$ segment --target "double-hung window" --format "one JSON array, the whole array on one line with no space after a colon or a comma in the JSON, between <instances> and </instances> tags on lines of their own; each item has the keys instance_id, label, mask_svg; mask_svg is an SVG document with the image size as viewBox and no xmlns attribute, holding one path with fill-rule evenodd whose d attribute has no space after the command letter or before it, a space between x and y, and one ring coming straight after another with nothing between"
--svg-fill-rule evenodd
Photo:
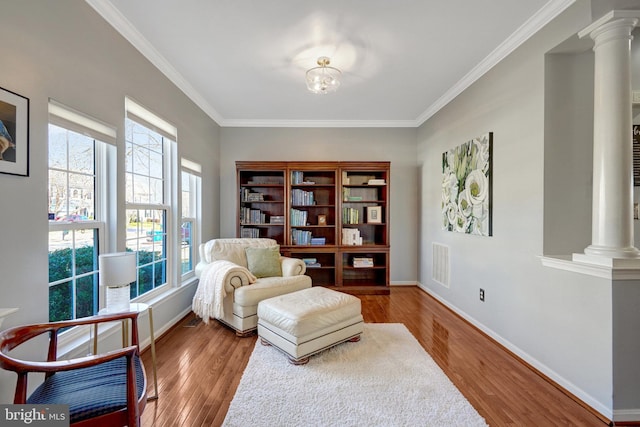
<instances>
[{"instance_id":1,"label":"double-hung window","mask_svg":"<svg viewBox=\"0 0 640 427\"><path fill-rule=\"evenodd\" d=\"M195 261L197 258L196 250L200 241L199 234L200 202L201 190L201 165L183 158L181 161L181 207L182 211L181 220L181 238L180 261L181 268L180 272L183 281L194 276Z\"/></svg>"},{"instance_id":2,"label":"double-hung window","mask_svg":"<svg viewBox=\"0 0 640 427\"><path fill-rule=\"evenodd\" d=\"M131 286L131 299L158 288L167 283L174 273L170 260L174 258L175 233L170 233L169 230L176 229L172 204L172 165L175 151L176 129L167 122L146 109L128 97L126 101L125 140L125 196L126 214L125 218L126 238L126 249L137 252L138 277L135 286Z\"/></svg>"},{"instance_id":3,"label":"double-hung window","mask_svg":"<svg viewBox=\"0 0 640 427\"><path fill-rule=\"evenodd\" d=\"M115 143L116 133L115 128L51 100L49 104L48 159L49 279L49 321L74 319L96 314L100 308L98 280L98 256L105 246L104 237L105 216L103 212L106 181L108 176L104 166L107 152Z\"/></svg>"}]
</instances>

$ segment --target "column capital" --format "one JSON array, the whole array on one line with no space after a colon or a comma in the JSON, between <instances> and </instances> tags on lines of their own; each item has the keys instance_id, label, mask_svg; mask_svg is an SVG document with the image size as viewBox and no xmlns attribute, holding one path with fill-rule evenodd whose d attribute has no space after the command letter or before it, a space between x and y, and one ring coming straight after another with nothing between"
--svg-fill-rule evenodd
<instances>
[{"instance_id":1,"label":"column capital","mask_svg":"<svg viewBox=\"0 0 640 427\"><path fill-rule=\"evenodd\" d=\"M584 38L589 36L598 42L597 38L600 38L604 34L609 33L610 30L617 29L622 30L617 35L629 36L634 27L637 25L640 19L640 10L612 10L582 30L578 34L579 38Z\"/></svg>"}]
</instances>

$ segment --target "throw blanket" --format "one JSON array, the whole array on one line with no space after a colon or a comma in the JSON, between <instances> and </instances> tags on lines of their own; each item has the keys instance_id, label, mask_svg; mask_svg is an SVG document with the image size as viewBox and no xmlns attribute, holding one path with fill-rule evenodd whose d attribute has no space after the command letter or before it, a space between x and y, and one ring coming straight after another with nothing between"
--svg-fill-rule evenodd
<instances>
[{"instance_id":1,"label":"throw blanket","mask_svg":"<svg viewBox=\"0 0 640 427\"><path fill-rule=\"evenodd\" d=\"M230 276L244 276L244 280L253 283L258 279L247 269L232 262L224 260L219 260L213 262L203 270L192 304L192 309L196 315L202 318L206 325L211 318L222 318L224 315L223 300L226 295L225 287L225 283Z\"/></svg>"}]
</instances>

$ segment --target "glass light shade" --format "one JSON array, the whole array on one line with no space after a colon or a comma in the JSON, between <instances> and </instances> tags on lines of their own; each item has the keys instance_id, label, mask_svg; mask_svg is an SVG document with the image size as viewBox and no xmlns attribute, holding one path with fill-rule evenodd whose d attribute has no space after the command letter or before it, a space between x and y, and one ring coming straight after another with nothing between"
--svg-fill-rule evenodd
<instances>
[{"instance_id":1,"label":"glass light shade","mask_svg":"<svg viewBox=\"0 0 640 427\"><path fill-rule=\"evenodd\" d=\"M306 73L306 78L307 88L312 92L318 94L325 94L335 92L340 85L341 71L336 68L329 66L330 62L329 58L325 57L321 57L317 59L318 67L311 68Z\"/></svg>"},{"instance_id":2,"label":"glass light shade","mask_svg":"<svg viewBox=\"0 0 640 427\"><path fill-rule=\"evenodd\" d=\"M105 287L106 303L106 310L109 312L116 312L129 311L130 292L129 287L130 283L136 280L137 271L136 268L136 252L122 252L99 255L100 286Z\"/></svg>"}]
</instances>

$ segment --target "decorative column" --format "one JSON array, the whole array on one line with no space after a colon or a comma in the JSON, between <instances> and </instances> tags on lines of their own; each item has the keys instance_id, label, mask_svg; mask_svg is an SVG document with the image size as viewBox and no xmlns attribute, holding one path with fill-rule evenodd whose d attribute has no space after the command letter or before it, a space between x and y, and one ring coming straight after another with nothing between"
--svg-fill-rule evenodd
<instances>
[{"instance_id":1,"label":"decorative column","mask_svg":"<svg viewBox=\"0 0 640 427\"><path fill-rule=\"evenodd\" d=\"M586 262L599 262L594 260L605 258L640 258L640 251L634 247L633 216L633 172L632 127L631 72L630 50L632 37L631 33L638 21L639 11L613 11L579 33L580 38L590 36L595 43L594 121L593 168L592 234L592 244L583 250L585 255L574 254L574 260Z\"/></svg>"}]
</instances>

